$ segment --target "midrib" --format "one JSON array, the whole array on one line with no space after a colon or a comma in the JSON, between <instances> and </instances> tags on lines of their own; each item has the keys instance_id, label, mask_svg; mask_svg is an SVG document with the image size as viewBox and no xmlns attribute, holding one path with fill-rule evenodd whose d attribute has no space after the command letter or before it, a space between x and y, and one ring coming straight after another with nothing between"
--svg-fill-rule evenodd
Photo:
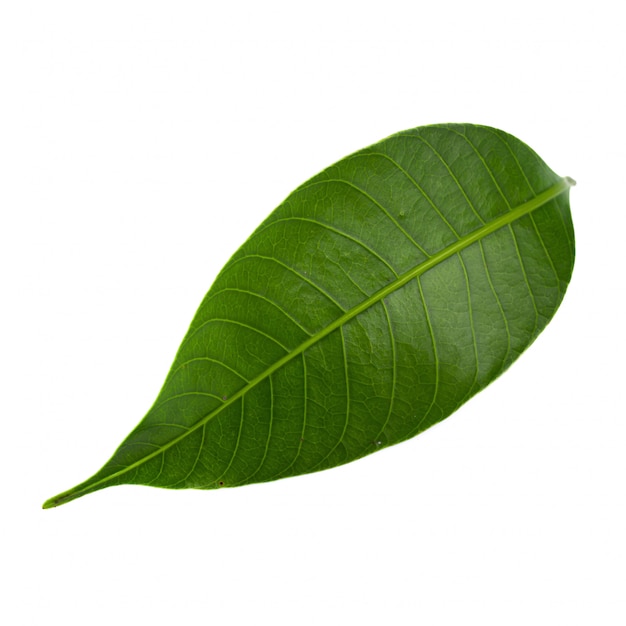
<instances>
[{"instance_id":1,"label":"midrib","mask_svg":"<svg viewBox=\"0 0 626 626\"><path fill-rule=\"evenodd\" d=\"M82 489L80 485L49 500L46 504L57 506L65 501L73 499L132 470L164 452L204 425L225 409L274 372L318 342L378 302L435 266L490 234L532 212L566 191L577 183L569 177L565 177L548 189L527 202L486 224L433 255L414 268L406 272L365 300L345 313L323 329L309 338L253 379L216 409L206 415L187 431L129 466L94 482L86 481Z\"/></svg>"}]
</instances>

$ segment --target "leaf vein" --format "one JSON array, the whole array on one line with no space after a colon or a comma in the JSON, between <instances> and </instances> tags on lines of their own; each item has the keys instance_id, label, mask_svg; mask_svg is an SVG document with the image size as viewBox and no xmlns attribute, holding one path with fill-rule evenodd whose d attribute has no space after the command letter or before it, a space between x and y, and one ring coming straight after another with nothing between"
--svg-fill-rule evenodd
<instances>
[{"instance_id":1,"label":"leaf vein","mask_svg":"<svg viewBox=\"0 0 626 626\"><path fill-rule=\"evenodd\" d=\"M427 257L431 256L398 222L386 208L368 193L358 186L345 179L326 179L315 181L298 189L299 192L317 185L335 183L344 184L352 188L362 195L379 208L383 213L408 240L423 254Z\"/></svg>"},{"instance_id":2,"label":"leaf vein","mask_svg":"<svg viewBox=\"0 0 626 626\"><path fill-rule=\"evenodd\" d=\"M416 279L420 295L431 340L433 352L433 363L435 375L435 380L432 398L430 404L427 409L419 420L416 426L411 430L411 434L418 432L421 426L425 421L434 407L439 389L439 380L440 374L439 369L440 365L438 355L436 339L434 333L430 316L424 295L420 277L417 277Z\"/></svg>"},{"instance_id":3,"label":"leaf vein","mask_svg":"<svg viewBox=\"0 0 626 626\"><path fill-rule=\"evenodd\" d=\"M274 307L287 318L302 330L305 334L309 335L311 334L306 328L278 303L262 294L245 289L230 287L226 287L219 290L207 297L203 305L207 303L219 295L228 292L234 292L261 299Z\"/></svg>"},{"instance_id":4,"label":"leaf vein","mask_svg":"<svg viewBox=\"0 0 626 626\"><path fill-rule=\"evenodd\" d=\"M485 224L485 221L479 213L455 174L454 173L450 165L439 151L427 140L422 136L418 134L410 134L402 133L397 135L419 140L423 144L427 146L444 166L465 200L468 206L477 218L480 224Z\"/></svg>"},{"instance_id":5,"label":"leaf vein","mask_svg":"<svg viewBox=\"0 0 626 626\"><path fill-rule=\"evenodd\" d=\"M225 269L231 270L236 264L248 259L259 259L275 263L292 273L300 279L308 284L323 295L343 312L345 313L345 309L333 296L320 286L313 281L285 263L275 258L257 254L248 254L232 261Z\"/></svg>"},{"instance_id":6,"label":"leaf vein","mask_svg":"<svg viewBox=\"0 0 626 626\"><path fill-rule=\"evenodd\" d=\"M363 152L361 153L356 153L347 159L352 159L373 156L379 156L387 160L401 172L419 192L437 214L446 226L454 235L458 239L460 236L457 230L452 226L443 213L435 203L430 196L408 171L399 163L388 154L381 152Z\"/></svg>"}]
</instances>

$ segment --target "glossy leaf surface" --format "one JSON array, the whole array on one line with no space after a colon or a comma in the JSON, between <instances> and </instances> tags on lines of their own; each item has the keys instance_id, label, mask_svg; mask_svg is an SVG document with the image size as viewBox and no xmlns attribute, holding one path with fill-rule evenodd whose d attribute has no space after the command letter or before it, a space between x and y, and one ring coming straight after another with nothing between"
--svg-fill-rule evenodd
<instances>
[{"instance_id":1,"label":"glossy leaf surface","mask_svg":"<svg viewBox=\"0 0 626 626\"><path fill-rule=\"evenodd\" d=\"M220 488L273 480L333 467L407 439L443 419L501 374L541 332L561 303L574 263L574 238L568 201L571 179L558 177L527 145L501 131L485 127L453 124L423 127L399 133L341 160L294 191L259 227L223 268L198 310L154 406L100 471L82 484L45 502L48 508L114 484L139 484L170 488Z\"/></svg>"}]
</instances>

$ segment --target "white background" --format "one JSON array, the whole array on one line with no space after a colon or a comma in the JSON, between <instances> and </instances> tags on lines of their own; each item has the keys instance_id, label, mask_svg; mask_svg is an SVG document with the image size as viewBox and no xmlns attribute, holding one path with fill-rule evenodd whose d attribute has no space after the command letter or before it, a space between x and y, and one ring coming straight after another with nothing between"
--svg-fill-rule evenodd
<instances>
[{"instance_id":1,"label":"white background","mask_svg":"<svg viewBox=\"0 0 626 626\"><path fill-rule=\"evenodd\" d=\"M1 451L0 622L11 626L51 624L339 624L622 625L626 623L626 412L624 408L624 180L626 171L624 22L613 1L430 2L248 2L24 2L3 2L0 11L0 83ZM110 488L53 510L40 510L43 500L87 478L102 465L151 404L199 302L224 262L288 192L329 164L398 130L449 120L501 127L531 145L555 171L579 181L570 195L577 237L577 263L569 291L553 323L509 372L446 421L417 438L350 465L314 475L219 492L167 491L131 486Z\"/></svg>"}]
</instances>

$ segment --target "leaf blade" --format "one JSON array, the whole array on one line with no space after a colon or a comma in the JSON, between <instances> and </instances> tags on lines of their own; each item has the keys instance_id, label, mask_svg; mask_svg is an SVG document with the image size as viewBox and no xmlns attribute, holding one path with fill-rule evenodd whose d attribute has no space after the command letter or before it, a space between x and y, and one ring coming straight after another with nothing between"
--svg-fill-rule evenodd
<instances>
[{"instance_id":1,"label":"leaf blade","mask_svg":"<svg viewBox=\"0 0 626 626\"><path fill-rule=\"evenodd\" d=\"M561 300L573 263L573 239L567 223L568 207L558 205L574 181L554 175L526 145L493 128L448 125L403 132L342 160L301 186L262 224L222 270L195 317L154 406L100 472L84 483L45 502L46 509L112 484L136 483L170 487L211 487L240 484L322 469L356 458L385 445L403 440L450 414L505 369L548 321ZM399 365L399 348L412 339L396 344L394 296L415 280L424 312L422 334L432 345L423 363L434 363L432 374L418 374L430 380L421 387L433 391L418 413L422 416L406 431L383 437L398 411L408 415L407 395L397 391L400 379L411 380L411 369ZM507 267L515 267L520 290L527 289L525 320L534 317L532 331L509 329L514 307L506 298L506 276L500 276L492 258L507 259ZM569 260L553 260L534 217L545 206L562 219L570 251ZM479 303L491 299L506 331L506 356L490 359L488 350L476 338L488 324ZM351 393L358 390L354 398L377 397L384 422L357 400L356 424L375 423L372 449L350 431ZM391 392L373 387L374 372L388 369L382 360L375 371L349 358L370 358L383 345L392 360ZM445 336L455 324L470 333L458 332L457 343L466 344L471 335L469 375L454 367L454 352ZM445 267L451 285L463 284L463 302L452 292L440 299L446 281L420 278L432 269ZM535 295L524 263L543 274L554 273L558 289L556 300L544 277ZM229 459L214 448L206 455L207 425L223 436ZM333 403L319 391L337 388L341 372L335 362L343 363L344 390ZM276 389L301 388L301 398L286 400L276 396ZM537 194L520 160L525 163L537 185L550 185ZM406 141L422 145L421 161L406 146ZM246 362L227 350L233 345L248 352ZM454 324L445 321L450 301L455 303ZM304 416L292 424L283 418L285 411ZM289 306L277 288L279 284L298 306ZM463 381L464 395L449 391L456 381ZM483 295L472 304L472 293L482 281ZM533 260L538 245L547 257L539 264ZM367 371L369 387L355 381ZM333 361L333 377L322 371ZM166 468L174 466L182 468L175 477ZM417 222L416 215L428 221L426 230ZM280 447L276 433L291 444ZM267 249L277 250L281 242L280 255L268 255ZM206 387L218 379L222 389ZM389 337L379 338L386 324ZM477 198L491 198L478 206ZM184 411L193 416L185 424ZM265 307L265 317L254 308ZM329 339L337 331L340 341ZM529 238L533 230L539 243ZM290 364L302 361L301 369Z\"/></svg>"}]
</instances>

